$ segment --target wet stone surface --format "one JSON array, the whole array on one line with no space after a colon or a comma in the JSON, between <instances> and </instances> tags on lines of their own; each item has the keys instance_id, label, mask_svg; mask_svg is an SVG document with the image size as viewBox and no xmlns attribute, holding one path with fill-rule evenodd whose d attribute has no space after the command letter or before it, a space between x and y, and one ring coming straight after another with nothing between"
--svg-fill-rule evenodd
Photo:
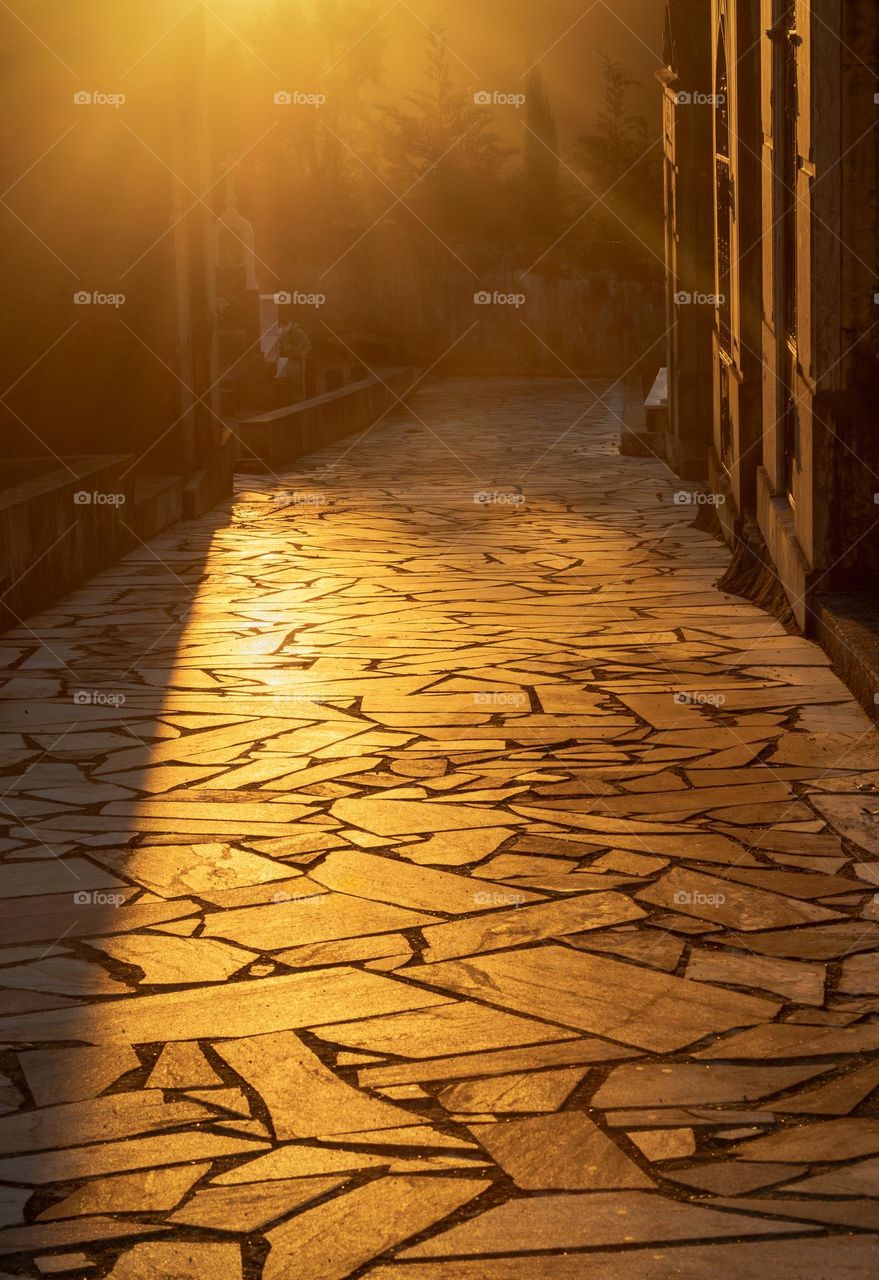
<instances>
[{"instance_id":1,"label":"wet stone surface","mask_svg":"<svg viewBox=\"0 0 879 1280\"><path fill-rule=\"evenodd\" d=\"M657 461L618 456L620 391L605 384L525 380L436 381L378 428L304 460L288 475L247 478L234 503L164 534L3 640L7 660L0 690L0 1269L12 1275L74 1274L125 1280L344 1280L433 1280L734 1275L862 1280L879 1273L879 736L814 645L715 585L728 555L674 499L675 481ZM292 492L320 495L313 503L278 501Z\"/></svg>"}]
</instances>

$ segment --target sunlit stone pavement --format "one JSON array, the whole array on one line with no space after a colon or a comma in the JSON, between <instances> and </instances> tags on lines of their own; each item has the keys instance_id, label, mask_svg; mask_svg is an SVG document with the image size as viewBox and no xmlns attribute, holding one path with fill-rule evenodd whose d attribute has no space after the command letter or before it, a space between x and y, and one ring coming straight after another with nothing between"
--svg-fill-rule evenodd
<instances>
[{"instance_id":1,"label":"sunlit stone pavement","mask_svg":"<svg viewBox=\"0 0 879 1280\"><path fill-rule=\"evenodd\" d=\"M572 1280L864 1278L879 1274L879 737L815 646L714 585L727 560L659 462L618 456L620 390L600 384L525 380L437 381L362 438L349 438L283 476L250 477L234 504L175 528L2 641L2 849L0 1254L8 1274L223 1280Z\"/></svg>"}]
</instances>

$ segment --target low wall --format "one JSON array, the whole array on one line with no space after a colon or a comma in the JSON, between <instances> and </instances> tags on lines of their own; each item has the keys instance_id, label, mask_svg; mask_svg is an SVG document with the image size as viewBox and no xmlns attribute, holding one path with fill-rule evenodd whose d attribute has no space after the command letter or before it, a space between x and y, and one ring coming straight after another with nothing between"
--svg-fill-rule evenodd
<instances>
[{"instance_id":1,"label":"low wall","mask_svg":"<svg viewBox=\"0 0 879 1280\"><path fill-rule=\"evenodd\" d=\"M250 472L276 469L291 461L322 448L346 435L366 429L397 405L397 399L413 388L419 377L411 366L379 370L380 377L374 376L302 402L244 420L237 429L239 445L239 471Z\"/></svg>"},{"instance_id":2,"label":"low wall","mask_svg":"<svg viewBox=\"0 0 879 1280\"><path fill-rule=\"evenodd\" d=\"M124 526L133 519L134 485L133 475L121 476L130 459L121 455L66 458L66 466L44 471L38 476L0 492L0 544L4 551L0 567L0 630L16 625L18 620L38 611L117 558L129 548L132 539Z\"/></svg>"}]
</instances>

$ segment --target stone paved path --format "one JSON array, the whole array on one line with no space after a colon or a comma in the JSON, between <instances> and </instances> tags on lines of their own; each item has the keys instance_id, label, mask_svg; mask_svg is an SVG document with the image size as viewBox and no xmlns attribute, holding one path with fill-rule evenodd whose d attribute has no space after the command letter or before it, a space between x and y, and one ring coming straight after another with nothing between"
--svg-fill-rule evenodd
<instances>
[{"instance_id":1,"label":"stone paved path","mask_svg":"<svg viewBox=\"0 0 879 1280\"><path fill-rule=\"evenodd\" d=\"M816 647L714 586L726 553L692 523L661 466L616 453L617 393L568 381L438 382L368 435L311 458L285 478L251 481L233 506L171 531L3 641L0 1016L0 1252L10 1274L249 1280L487 1280L859 1278L879 1274L879 833L879 738Z\"/></svg>"}]
</instances>

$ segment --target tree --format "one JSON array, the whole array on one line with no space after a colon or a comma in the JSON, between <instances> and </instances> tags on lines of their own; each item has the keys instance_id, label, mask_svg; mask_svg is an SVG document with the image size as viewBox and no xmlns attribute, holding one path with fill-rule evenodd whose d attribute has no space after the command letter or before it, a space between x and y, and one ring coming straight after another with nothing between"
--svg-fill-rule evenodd
<instances>
[{"instance_id":1,"label":"tree","mask_svg":"<svg viewBox=\"0 0 879 1280\"><path fill-rule=\"evenodd\" d=\"M428 34L426 86L407 99L408 110L392 106L383 108L387 126L386 146L388 183L400 194L412 190L406 201L433 227L459 231L489 232L505 222L509 203L504 188L504 167L511 150L502 147L491 126L491 116L485 107L477 105L472 96L456 88L451 75L449 53L441 28L433 28Z\"/></svg>"},{"instance_id":2,"label":"tree","mask_svg":"<svg viewBox=\"0 0 879 1280\"><path fill-rule=\"evenodd\" d=\"M535 65L529 73L526 90L526 113L522 180L523 214L527 234L538 236L555 236L558 230L560 203L560 164L558 152L558 134L555 117L543 80L539 66Z\"/></svg>"},{"instance_id":3,"label":"tree","mask_svg":"<svg viewBox=\"0 0 879 1280\"><path fill-rule=\"evenodd\" d=\"M626 229L653 252L662 255L662 235L661 157L658 138L652 138L645 117L629 110L629 91L640 83L627 75L620 63L599 50L605 89L603 110L598 113L594 131L579 138L575 150L575 159L587 178L592 195L590 202L597 201L593 224L603 234L617 240L624 237Z\"/></svg>"}]
</instances>

